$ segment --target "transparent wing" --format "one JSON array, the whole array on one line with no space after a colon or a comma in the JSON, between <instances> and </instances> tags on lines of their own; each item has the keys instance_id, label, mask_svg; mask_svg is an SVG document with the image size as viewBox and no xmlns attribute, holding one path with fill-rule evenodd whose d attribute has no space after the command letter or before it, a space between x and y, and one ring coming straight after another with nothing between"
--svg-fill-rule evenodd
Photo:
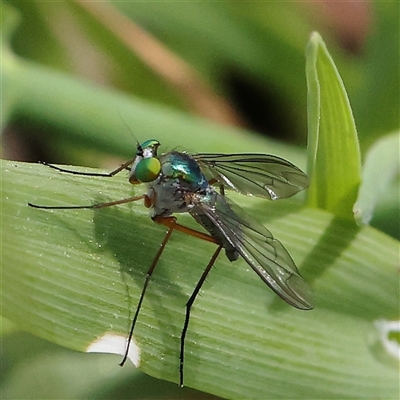
<instances>
[{"instance_id":1,"label":"transparent wing","mask_svg":"<svg viewBox=\"0 0 400 400\"><path fill-rule=\"evenodd\" d=\"M307 310L313 308L313 304L310 285L302 277L289 254L282 244L274 237L270 231L247 215L238 206L231 202L228 203L225 197L218 194L214 205L202 202L197 203L197 213L203 212L208 217L227 240L245 260L264 282L284 300L296 308Z\"/></svg>"},{"instance_id":2,"label":"transparent wing","mask_svg":"<svg viewBox=\"0 0 400 400\"><path fill-rule=\"evenodd\" d=\"M227 154L199 153L191 155L198 163L208 179L215 178L218 182L224 186L246 195L252 195L273 200L289 197L300 191L305 189L310 185L307 176L297 167L285 159L271 155L261 154Z\"/></svg>"}]
</instances>

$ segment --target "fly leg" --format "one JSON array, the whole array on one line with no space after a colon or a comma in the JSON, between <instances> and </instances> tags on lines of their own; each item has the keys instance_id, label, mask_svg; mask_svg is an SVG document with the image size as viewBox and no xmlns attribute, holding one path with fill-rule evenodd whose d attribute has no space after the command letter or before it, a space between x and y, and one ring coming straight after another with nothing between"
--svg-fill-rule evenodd
<instances>
[{"instance_id":1,"label":"fly leg","mask_svg":"<svg viewBox=\"0 0 400 400\"><path fill-rule=\"evenodd\" d=\"M76 206L46 206L38 205L28 202L28 206L35 208L44 209L96 209L103 208L115 205L123 204L143 199L145 200L145 204L147 207L148 199L148 195L141 195L125 199L109 202L94 204L90 205ZM134 158L124 163L114 170L108 173L90 173L82 172L66 169L44 162L39 162L42 164L56 170L60 172L84 176L89 176L112 177L121 171L128 168L134 161Z\"/></svg>"},{"instance_id":2,"label":"fly leg","mask_svg":"<svg viewBox=\"0 0 400 400\"><path fill-rule=\"evenodd\" d=\"M207 241L218 244L218 247L214 253L203 273L187 303L186 304L186 311L185 320L180 341L180 351L179 384L183 388L184 382L184 363L185 345L185 341L190 319L191 308L201 288L217 258L222 248L222 246L216 239L211 236L193 229L184 226L177 223L175 217L155 217L154 221L167 227L178 230L182 232L201 239Z\"/></svg>"},{"instance_id":3,"label":"fly leg","mask_svg":"<svg viewBox=\"0 0 400 400\"><path fill-rule=\"evenodd\" d=\"M94 173L82 172L66 169L50 164L46 162L39 162L42 164L58 171L71 174L85 176L93 176L108 177L112 177L114 176L121 171L128 168L134 161L134 159L133 159L124 163L114 170L108 173Z\"/></svg>"},{"instance_id":4,"label":"fly leg","mask_svg":"<svg viewBox=\"0 0 400 400\"><path fill-rule=\"evenodd\" d=\"M146 276L144 284L134 316L132 322L127 341L127 344L124 356L119 365L123 366L127 359L133 333L137 320L144 298L149 282L160 257L172 233L175 229L193 236L201 238L204 240L216 243L216 240L210 236L201 232L188 228L177 223L175 217L163 217L157 216L152 219L157 223L166 226L168 230L152 263L146 274ZM144 197L146 206L149 207L151 204L151 198L145 195Z\"/></svg>"},{"instance_id":5,"label":"fly leg","mask_svg":"<svg viewBox=\"0 0 400 400\"><path fill-rule=\"evenodd\" d=\"M185 344L186 334L188 329L191 309L194 302L207 276L214 264L222 248L220 244L214 253L196 286L186 305L186 313L185 320L181 336L180 345L180 366L179 370L180 376L180 381L179 383L180 387L184 387L184 364Z\"/></svg>"},{"instance_id":6,"label":"fly leg","mask_svg":"<svg viewBox=\"0 0 400 400\"><path fill-rule=\"evenodd\" d=\"M116 205L123 204L144 199L146 203L147 195L139 195L141 196L137 196L119 200L108 202L89 205L73 206L51 206L39 205L28 202L28 206L33 207L31 208L46 209L98 209Z\"/></svg>"},{"instance_id":7,"label":"fly leg","mask_svg":"<svg viewBox=\"0 0 400 400\"><path fill-rule=\"evenodd\" d=\"M130 330L127 344L125 353L123 359L120 364L122 366L126 361L130 346L130 342L132 338L134 328L143 300L150 278L161 255L163 250L171 235L174 228L172 226L168 231L147 273L145 282L136 312ZM45 206L28 203L30 207L41 209L98 209L116 205L123 204L143 199L146 206L149 207L151 204L151 199L146 195L141 195L134 197L108 202L89 205L73 206ZM59 167L53 167L57 169Z\"/></svg>"},{"instance_id":8,"label":"fly leg","mask_svg":"<svg viewBox=\"0 0 400 400\"><path fill-rule=\"evenodd\" d=\"M169 228L173 227L173 229L175 229L181 232L198 238L203 240L217 244L219 244L216 239L209 235L188 227L182 225L176 222L176 218L174 217L165 217L155 216L157 217L153 217L153 221L157 223L165 226Z\"/></svg>"},{"instance_id":9,"label":"fly leg","mask_svg":"<svg viewBox=\"0 0 400 400\"><path fill-rule=\"evenodd\" d=\"M132 322L128 337L127 342L125 353L123 358L119 365L122 366L124 365L127 359L129 353L130 345L134 330L137 320L142 304L149 282L154 270L161 255L175 227L171 226L168 230L152 263L146 274L146 276L142 291L139 300Z\"/></svg>"}]
</instances>

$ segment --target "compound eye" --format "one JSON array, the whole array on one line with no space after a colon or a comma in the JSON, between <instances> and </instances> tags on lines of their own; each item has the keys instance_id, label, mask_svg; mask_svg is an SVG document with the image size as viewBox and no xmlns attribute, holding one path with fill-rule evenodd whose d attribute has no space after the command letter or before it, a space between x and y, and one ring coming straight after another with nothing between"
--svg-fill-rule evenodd
<instances>
[{"instance_id":1,"label":"compound eye","mask_svg":"<svg viewBox=\"0 0 400 400\"><path fill-rule=\"evenodd\" d=\"M161 165L159 160L155 157L144 158L144 159L140 160L135 169L135 176L138 181L143 182L150 182L154 180L159 176L161 169Z\"/></svg>"}]
</instances>

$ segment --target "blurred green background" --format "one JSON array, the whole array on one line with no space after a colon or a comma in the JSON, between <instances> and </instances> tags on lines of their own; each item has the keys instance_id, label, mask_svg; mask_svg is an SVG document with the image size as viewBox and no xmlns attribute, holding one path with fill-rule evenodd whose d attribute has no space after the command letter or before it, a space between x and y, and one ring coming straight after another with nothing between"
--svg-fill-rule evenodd
<instances>
[{"instance_id":1,"label":"blurred green background","mask_svg":"<svg viewBox=\"0 0 400 400\"><path fill-rule=\"evenodd\" d=\"M36 67L45 78L46 68L64 72L113 91L119 91L145 105L180 118L208 120L218 124L248 129L244 151L251 151L252 145L262 136L268 137L274 150L293 155L289 160L304 166L307 128L306 87L304 50L311 32L317 30L321 33L344 81L354 112L363 156L377 139L399 128L399 6L398 2L175 2L110 2L105 3L21 1L2 2L3 63L10 62L4 55L7 50L23 59L33 71ZM22 332L4 319L2 323L1 372L2 398L212 398L206 395L151 378L126 367L117 372L108 366L117 363L112 356L77 354ZM125 123L140 142L146 139L158 121L147 116L143 126L130 124L129 111L110 108L118 127L98 126L102 118L87 104L93 132L76 124L83 117L77 113L75 121L67 111L64 117L50 108L42 109L39 96L36 109L29 94L26 103L14 102L13 93L8 91L9 77L5 75L2 92L2 158L24 161L42 161L100 167L110 169L134 151L135 142ZM233 151L235 144L214 143L207 135L193 137L187 131L187 141L182 140L182 135L167 129L164 137L158 137L167 148L178 146L195 151ZM383 198L375 214L373 225L399 239L397 186L393 186L387 198ZM33 72L31 82L32 92L40 93L52 80L36 80ZM73 106L56 97L57 107L73 110ZM51 378L52 388L44 383Z\"/></svg>"}]
</instances>

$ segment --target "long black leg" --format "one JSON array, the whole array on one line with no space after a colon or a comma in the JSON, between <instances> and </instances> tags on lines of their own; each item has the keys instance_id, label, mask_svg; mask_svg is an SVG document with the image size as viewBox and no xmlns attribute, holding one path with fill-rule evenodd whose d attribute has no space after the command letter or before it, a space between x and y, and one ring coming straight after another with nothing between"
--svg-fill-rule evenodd
<instances>
[{"instance_id":1,"label":"long black leg","mask_svg":"<svg viewBox=\"0 0 400 400\"><path fill-rule=\"evenodd\" d=\"M184 325L181 336L180 345L180 370L179 368L180 376L180 386L183 387L184 383L184 361L185 339L189 324L191 308L207 276L214 264L223 246L219 245L204 271L195 288L186 305L186 313Z\"/></svg>"},{"instance_id":2,"label":"long black leg","mask_svg":"<svg viewBox=\"0 0 400 400\"><path fill-rule=\"evenodd\" d=\"M74 206L50 206L38 205L28 202L28 206L35 208L42 209L60 209L58 210L65 209L96 209L103 208L116 205L123 204L135 201L137 201L146 197L146 195L139 195L141 196L130 197L132 198L123 199L115 201L103 203L94 204L90 205Z\"/></svg>"},{"instance_id":3,"label":"long black leg","mask_svg":"<svg viewBox=\"0 0 400 400\"><path fill-rule=\"evenodd\" d=\"M126 162L120 166L116 169L108 173L92 173L82 172L61 168L60 167L44 162L40 162L40 163L58 171L71 174L85 176L109 177L110 177L114 176L121 171L125 169L130 165L133 163L134 159L133 159Z\"/></svg>"},{"instance_id":4,"label":"long black leg","mask_svg":"<svg viewBox=\"0 0 400 400\"><path fill-rule=\"evenodd\" d=\"M133 334L134 329L142 304L145 294L148 285L153 272L162 253L175 227L171 226L167 232L154 259L148 271L147 271L145 280L144 284L135 313L131 326L128 337L127 342L125 353L123 358L119 365L122 366L124 365L127 359L129 353L130 345Z\"/></svg>"}]
</instances>

